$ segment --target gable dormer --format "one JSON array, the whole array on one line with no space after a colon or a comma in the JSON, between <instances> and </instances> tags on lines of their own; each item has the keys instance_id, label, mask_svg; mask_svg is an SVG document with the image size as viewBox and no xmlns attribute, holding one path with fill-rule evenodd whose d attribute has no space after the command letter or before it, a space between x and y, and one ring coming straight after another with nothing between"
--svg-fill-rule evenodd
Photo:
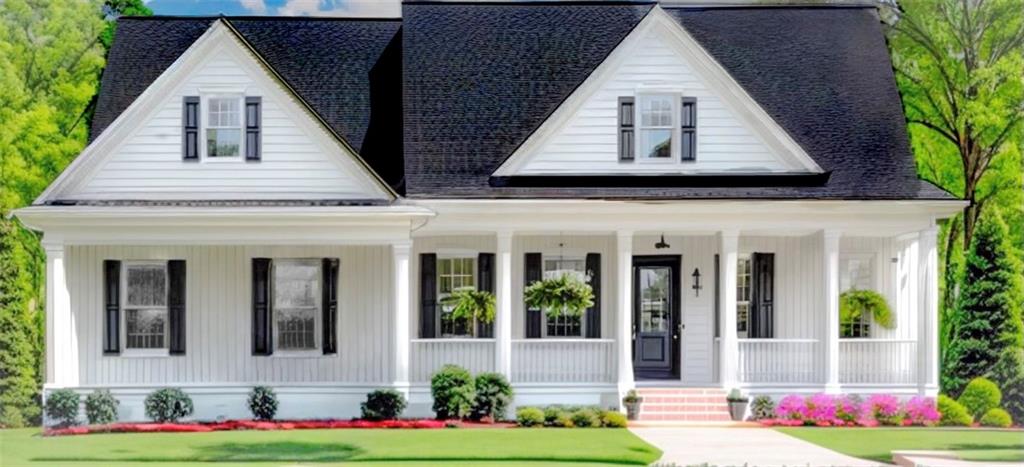
<instances>
[{"instance_id":1,"label":"gable dormer","mask_svg":"<svg viewBox=\"0 0 1024 467\"><path fill-rule=\"evenodd\" d=\"M574 175L616 176L621 175L796 175L819 174L824 172L807 154L680 25L659 7L655 7L587 79L494 173L494 177L539 176L558 176L561 182Z\"/></svg>"},{"instance_id":2,"label":"gable dormer","mask_svg":"<svg viewBox=\"0 0 1024 467\"><path fill-rule=\"evenodd\" d=\"M321 119L234 30L226 19L217 20L87 147L35 203L74 202L97 200L337 200L365 201L394 199L394 193L342 138L331 132Z\"/></svg>"}]
</instances>

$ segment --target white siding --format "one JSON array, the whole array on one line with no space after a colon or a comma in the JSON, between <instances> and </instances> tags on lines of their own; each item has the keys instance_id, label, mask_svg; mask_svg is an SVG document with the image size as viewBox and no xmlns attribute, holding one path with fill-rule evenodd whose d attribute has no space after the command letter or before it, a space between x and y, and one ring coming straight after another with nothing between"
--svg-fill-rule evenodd
<instances>
[{"instance_id":1,"label":"white siding","mask_svg":"<svg viewBox=\"0 0 1024 467\"><path fill-rule=\"evenodd\" d=\"M793 169L776 156L709 88L703 79L666 41L671 39L662 30L650 29L613 75L576 112L564 127L557 130L535 154L523 154L530 159L517 172L523 174L574 173L658 173L673 172L784 171ZM638 89L645 86L669 86L685 95L697 98L697 161L683 164L644 163L638 154L635 163L619 163L617 147L617 114L619 96L634 96Z\"/></svg>"},{"instance_id":2,"label":"white siding","mask_svg":"<svg viewBox=\"0 0 1024 467\"><path fill-rule=\"evenodd\" d=\"M371 178L318 127L298 103L275 82L226 34L221 44L184 81L159 95L165 96L157 109L135 128L124 132L124 139L112 154L95 154L106 159L91 177L77 192L69 194L68 198L164 199L169 198L206 199L249 199L344 198L355 199L384 198L383 192L371 182ZM182 97L210 93L227 92L262 97L262 161L246 162L243 156L230 160L188 162L182 160ZM204 126L208 119L204 99L200 119Z\"/></svg>"},{"instance_id":3,"label":"white siding","mask_svg":"<svg viewBox=\"0 0 1024 467\"><path fill-rule=\"evenodd\" d=\"M392 376L391 252L388 246L318 246L314 247L244 246L172 246L166 247L70 246L67 257L72 316L77 330L80 384L104 386L239 383L390 383ZM338 355L309 357L251 356L251 261L252 257L336 257L340 259L338 337ZM107 259L130 260L185 259L187 272L186 331L187 355L151 358L103 355L103 262Z\"/></svg>"}]
</instances>

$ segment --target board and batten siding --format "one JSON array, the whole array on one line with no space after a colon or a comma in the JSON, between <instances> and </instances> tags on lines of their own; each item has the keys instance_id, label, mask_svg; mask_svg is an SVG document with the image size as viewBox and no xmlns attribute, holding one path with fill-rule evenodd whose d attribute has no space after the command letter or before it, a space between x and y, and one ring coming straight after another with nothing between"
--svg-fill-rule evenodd
<instances>
[{"instance_id":1,"label":"board and batten siding","mask_svg":"<svg viewBox=\"0 0 1024 467\"><path fill-rule=\"evenodd\" d=\"M186 196L190 199L323 199L328 198L375 199L384 198L379 191L355 163L342 163L337 159L352 157L332 142L328 142L310 116L243 51L228 39L224 42L183 82L161 94L166 96L155 113L136 125L81 189L67 196L73 198L163 199ZM244 155L227 160L203 160L186 162L182 160L182 100L184 96L199 96L219 92L262 97L262 148L260 161L246 161ZM200 119L203 126L208 122L207 105L203 99Z\"/></svg>"},{"instance_id":2,"label":"board and batten siding","mask_svg":"<svg viewBox=\"0 0 1024 467\"><path fill-rule=\"evenodd\" d=\"M388 246L69 246L66 255L69 292L78 345L79 385L86 386L181 385L231 383L299 384L306 383L339 383L389 384L392 380L393 327L391 272L392 256ZM252 257L301 258L335 257L340 259L338 329L338 351L336 355L305 357L283 356L253 356L251 340L251 261ZM106 259L129 260L185 259L187 272L186 289L186 355L165 357L103 356L103 263Z\"/></svg>"},{"instance_id":3,"label":"board and batten siding","mask_svg":"<svg viewBox=\"0 0 1024 467\"><path fill-rule=\"evenodd\" d=\"M647 32L629 56L603 85L578 109L565 126L559 129L534 154L524 154L528 159L516 173L522 174L585 173L657 173L676 172L785 171L793 169L786 164L715 95L686 61L666 41L675 40L656 27ZM659 92L656 87L666 86L688 97L697 97L697 161L684 163L645 163L638 153L635 162L621 163L618 159L618 97L633 96L645 87L651 87L651 92Z\"/></svg>"}]
</instances>

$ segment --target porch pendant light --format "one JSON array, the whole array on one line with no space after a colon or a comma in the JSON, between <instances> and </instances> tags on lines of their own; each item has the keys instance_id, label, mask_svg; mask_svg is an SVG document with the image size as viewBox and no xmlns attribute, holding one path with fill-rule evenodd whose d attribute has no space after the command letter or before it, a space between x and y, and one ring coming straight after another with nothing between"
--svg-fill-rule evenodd
<instances>
[{"instance_id":1,"label":"porch pendant light","mask_svg":"<svg viewBox=\"0 0 1024 467\"><path fill-rule=\"evenodd\" d=\"M663 233L660 238L660 241L655 244L655 248L658 249L663 249L670 248L669 244L665 242L665 238Z\"/></svg>"}]
</instances>

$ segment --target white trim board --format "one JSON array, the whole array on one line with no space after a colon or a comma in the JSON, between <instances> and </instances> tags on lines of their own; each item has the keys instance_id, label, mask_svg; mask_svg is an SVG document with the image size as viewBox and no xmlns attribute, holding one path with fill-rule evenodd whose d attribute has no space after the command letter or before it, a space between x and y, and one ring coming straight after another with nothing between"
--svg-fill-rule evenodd
<instances>
[{"instance_id":1,"label":"white trim board","mask_svg":"<svg viewBox=\"0 0 1024 467\"><path fill-rule=\"evenodd\" d=\"M361 198L393 200L399 197L340 136L336 135L266 63L223 18L215 22L99 135L79 155L35 201L36 206L55 200L92 199L121 199L125 197L114 193L76 197L125 143L141 129L142 123L148 121L160 112L170 93L218 53L229 53L268 96L272 96L283 114L311 139L314 146L323 151L337 169L353 178L353 183L370 196ZM255 190L245 190L228 196L205 197L201 199L247 199L282 198L271 193L262 194ZM145 199L197 199L185 193L156 192L146 194ZM291 193L289 198L310 199L325 198L322 193ZM133 199L142 199L138 196L128 195Z\"/></svg>"},{"instance_id":2,"label":"white trim board","mask_svg":"<svg viewBox=\"0 0 1024 467\"><path fill-rule=\"evenodd\" d=\"M786 169L745 168L741 166L725 171L714 169L698 169L690 163L676 164L657 169L679 174L700 173L823 173L824 171L778 123L774 121L726 70L680 25L657 4L638 25L528 139L507 158L492 175L496 176L533 175L544 173L549 169L529 168L530 164L577 116L581 109L613 79L627 61L641 51L644 39L655 33L676 56L690 67L701 85L720 100L723 106L765 146L778 161L774 164ZM651 164L637 165L637 160L627 166L610 171L603 168L580 171L558 172L571 175L586 175L616 173L630 173L641 168L651 169ZM642 92L670 87L675 92L687 92L685 84L652 81L638 86L635 91ZM698 103L698 145L701 140L701 107ZM593 136L618 139L616 135L602 134Z\"/></svg>"}]
</instances>

